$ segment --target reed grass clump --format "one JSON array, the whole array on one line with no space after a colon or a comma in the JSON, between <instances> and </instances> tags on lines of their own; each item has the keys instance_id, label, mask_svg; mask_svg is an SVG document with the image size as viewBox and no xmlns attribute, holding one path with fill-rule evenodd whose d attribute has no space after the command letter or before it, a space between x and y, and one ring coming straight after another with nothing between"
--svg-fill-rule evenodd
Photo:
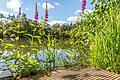
<instances>
[{"instance_id":1,"label":"reed grass clump","mask_svg":"<svg viewBox=\"0 0 120 80\"><path fill-rule=\"evenodd\" d=\"M120 1L112 0L113 1L109 1L107 2L109 3L105 4L102 5L107 7L102 7L99 5L96 6L99 7L98 11L96 11L102 14L99 14L98 19L96 19L96 23L97 23L95 26L95 35L90 35L89 39L90 38L91 40L92 38L90 47L91 53L91 65L96 67L99 68L105 69L111 71L118 73L120 72L120 19L119 21L120 17L120 9L119 11L120 5ZM104 12L101 12L102 11Z\"/></svg>"}]
</instances>

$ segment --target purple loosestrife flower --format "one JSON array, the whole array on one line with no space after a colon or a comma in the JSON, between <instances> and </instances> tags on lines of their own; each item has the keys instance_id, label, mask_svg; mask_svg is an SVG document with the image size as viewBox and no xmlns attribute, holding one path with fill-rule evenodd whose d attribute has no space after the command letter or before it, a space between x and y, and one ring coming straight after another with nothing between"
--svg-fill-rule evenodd
<instances>
[{"instance_id":1,"label":"purple loosestrife flower","mask_svg":"<svg viewBox=\"0 0 120 80\"><path fill-rule=\"evenodd\" d=\"M34 8L36 8L34 17L35 19L36 24L37 23L39 18L39 15L37 3L36 2L36 7Z\"/></svg>"},{"instance_id":2,"label":"purple loosestrife flower","mask_svg":"<svg viewBox=\"0 0 120 80\"><path fill-rule=\"evenodd\" d=\"M46 22L48 19L48 10L46 8L45 18Z\"/></svg>"},{"instance_id":3,"label":"purple loosestrife flower","mask_svg":"<svg viewBox=\"0 0 120 80\"><path fill-rule=\"evenodd\" d=\"M82 11L83 13L86 7L86 0L82 0Z\"/></svg>"},{"instance_id":4,"label":"purple loosestrife flower","mask_svg":"<svg viewBox=\"0 0 120 80\"><path fill-rule=\"evenodd\" d=\"M46 22L48 19L48 11L47 0L46 2L46 6L45 17L44 18Z\"/></svg>"},{"instance_id":5,"label":"purple loosestrife flower","mask_svg":"<svg viewBox=\"0 0 120 80\"><path fill-rule=\"evenodd\" d=\"M35 22L39 22L38 21L39 17L38 19L39 15L38 11L36 11L35 14L34 19L35 17Z\"/></svg>"}]
</instances>

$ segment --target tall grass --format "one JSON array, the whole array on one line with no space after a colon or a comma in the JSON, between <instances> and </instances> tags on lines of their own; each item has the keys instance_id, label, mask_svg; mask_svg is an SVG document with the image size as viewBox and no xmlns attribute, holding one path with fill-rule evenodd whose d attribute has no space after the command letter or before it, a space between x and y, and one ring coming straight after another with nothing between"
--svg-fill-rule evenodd
<instances>
[{"instance_id":1,"label":"tall grass","mask_svg":"<svg viewBox=\"0 0 120 80\"><path fill-rule=\"evenodd\" d=\"M91 62L92 66L94 66L98 68L101 68L115 72L120 72L120 19L119 21L120 17L120 9L119 11L120 5L120 1L112 0L114 1L107 1L109 2L105 5L106 7L99 9L104 12L102 12L102 13L98 20L99 21L101 22L97 23L95 30L95 36L92 36L91 34L90 38L92 39L90 49L91 47ZM104 11L102 10L106 10Z\"/></svg>"},{"instance_id":2,"label":"tall grass","mask_svg":"<svg viewBox=\"0 0 120 80\"><path fill-rule=\"evenodd\" d=\"M73 32L74 34L70 37L73 39L75 46L74 44L74 48L78 50L80 53L77 58L80 63L99 68L105 69L116 73L120 72L120 19L120 1L116 0L108 1L110 0L98 0L96 4L96 2L93 1L93 3L95 3L95 6L93 12L88 14L81 14L78 20L77 27L77 29L72 29L74 30Z\"/></svg>"}]
</instances>

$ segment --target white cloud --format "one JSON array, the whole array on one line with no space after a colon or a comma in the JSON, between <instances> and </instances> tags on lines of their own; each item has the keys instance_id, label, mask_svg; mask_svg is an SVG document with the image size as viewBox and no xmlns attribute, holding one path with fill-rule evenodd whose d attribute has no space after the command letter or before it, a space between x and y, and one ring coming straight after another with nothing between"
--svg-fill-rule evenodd
<instances>
[{"instance_id":1,"label":"white cloud","mask_svg":"<svg viewBox=\"0 0 120 80\"><path fill-rule=\"evenodd\" d=\"M91 13L93 11L89 9L85 9L85 14ZM76 10L75 13L77 15L78 15L83 11L79 10Z\"/></svg>"},{"instance_id":2,"label":"white cloud","mask_svg":"<svg viewBox=\"0 0 120 80\"><path fill-rule=\"evenodd\" d=\"M8 19L2 18L0 18L0 21L6 21Z\"/></svg>"},{"instance_id":3,"label":"white cloud","mask_svg":"<svg viewBox=\"0 0 120 80\"><path fill-rule=\"evenodd\" d=\"M0 10L0 14L1 13L6 16L10 13L9 12L2 10Z\"/></svg>"},{"instance_id":4,"label":"white cloud","mask_svg":"<svg viewBox=\"0 0 120 80\"><path fill-rule=\"evenodd\" d=\"M72 16L68 17L67 21L75 22L77 20L78 16Z\"/></svg>"},{"instance_id":5,"label":"white cloud","mask_svg":"<svg viewBox=\"0 0 120 80\"><path fill-rule=\"evenodd\" d=\"M67 23L67 22L60 20L53 20L49 22L48 23L48 24L53 25L57 23L62 25L63 24Z\"/></svg>"},{"instance_id":6,"label":"white cloud","mask_svg":"<svg viewBox=\"0 0 120 80\"><path fill-rule=\"evenodd\" d=\"M47 2L48 8L48 9L52 9L55 8L52 4L48 3ZM46 3L43 3L42 6L45 10L46 8Z\"/></svg>"},{"instance_id":7,"label":"white cloud","mask_svg":"<svg viewBox=\"0 0 120 80\"><path fill-rule=\"evenodd\" d=\"M2 10L0 10L0 13L3 14L4 17L8 17L9 13L11 15L14 15L6 11ZM5 18L0 18L0 21L5 22L9 22L11 21Z\"/></svg>"},{"instance_id":8,"label":"white cloud","mask_svg":"<svg viewBox=\"0 0 120 80\"><path fill-rule=\"evenodd\" d=\"M55 2L55 5L57 6L61 5L59 3Z\"/></svg>"},{"instance_id":9,"label":"white cloud","mask_svg":"<svg viewBox=\"0 0 120 80\"><path fill-rule=\"evenodd\" d=\"M27 11L30 9L28 8L24 9Z\"/></svg>"},{"instance_id":10,"label":"white cloud","mask_svg":"<svg viewBox=\"0 0 120 80\"><path fill-rule=\"evenodd\" d=\"M7 8L8 8L12 9L16 12L20 11L19 10L20 5L21 7L21 0L8 0L7 5L6 4Z\"/></svg>"},{"instance_id":11,"label":"white cloud","mask_svg":"<svg viewBox=\"0 0 120 80\"><path fill-rule=\"evenodd\" d=\"M0 18L0 21L5 22L9 22L11 21L5 18Z\"/></svg>"}]
</instances>

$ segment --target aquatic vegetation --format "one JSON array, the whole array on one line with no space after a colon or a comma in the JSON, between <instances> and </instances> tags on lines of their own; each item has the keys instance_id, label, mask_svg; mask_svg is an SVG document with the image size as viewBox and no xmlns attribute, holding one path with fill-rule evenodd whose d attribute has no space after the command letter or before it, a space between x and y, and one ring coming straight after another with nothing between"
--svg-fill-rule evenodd
<instances>
[{"instance_id":1,"label":"aquatic vegetation","mask_svg":"<svg viewBox=\"0 0 120 80\"><path fill-rule=\"evenodd\" d=\"M16 41L16 37L14 41L13 40L11 41L8 37L4 42L2 38L1 40L2 44L1 45L1 58L2 62L0 62L2 67L6 67L6 69L1 68L1 70L5 70L4 71L8 70L16 77L22 77L36 74L37 73L45 74L47 75L59 65L59 66L63 66L68 65L73 63L71 62L72 58L71 55L67 55L70 53L58 53L59 47L57 48L56 46L60 45L58 44L57 43L57 39L53 38L49 33L47 36L44 40L44 42L40 36L35 36L30 34L26 34L26 38L21 38L17 40Z\"/></svg>"}]
</instances>

